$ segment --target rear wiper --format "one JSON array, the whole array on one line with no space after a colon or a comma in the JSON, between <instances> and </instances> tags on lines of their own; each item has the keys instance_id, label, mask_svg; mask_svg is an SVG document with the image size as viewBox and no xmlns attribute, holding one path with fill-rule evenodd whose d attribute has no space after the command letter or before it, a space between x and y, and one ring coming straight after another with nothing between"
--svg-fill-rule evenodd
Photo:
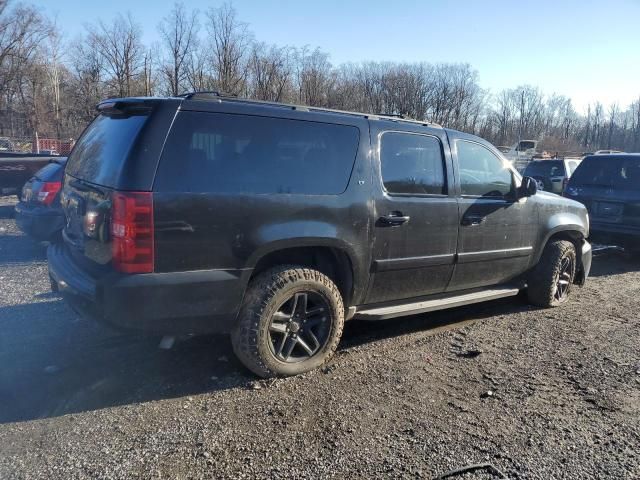
<instances>
[{"instance_id":1,"label":"rear wiper","mask_svg":"<svg viewBox=\"0 0 640 480\"><path fill-rule=\"evenodd\" d=\"M103 190L80 179L74 179L70 181L70 185L77 189L81 191L92 191L101 195L105 195Z\"/></svg>"}]
</instances>

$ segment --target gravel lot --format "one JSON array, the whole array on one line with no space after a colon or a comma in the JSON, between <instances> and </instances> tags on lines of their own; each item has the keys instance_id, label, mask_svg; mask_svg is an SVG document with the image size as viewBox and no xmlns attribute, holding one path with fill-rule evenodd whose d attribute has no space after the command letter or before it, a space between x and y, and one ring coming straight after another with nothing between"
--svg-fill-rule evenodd
<instances>
[{"instance_id":1,"label":"gravel lot","mask_svg":"<svg viewBox=\"0 0 640 480\"><path fill-rule=\"evenodd\" d=\"M258 381L238 364L225 337L196 337L179 340L171 351L158 348L159 338L121 334L79 318L49 289L44 248L19 233L12 219L13 200L0 200L0 478L430 478L465 465L489 462L513 479L639 479L640 473L640 262L614 252L598 255L587 287L575 291L569 305L553 310L534 309L515 299L377 323L350 322L339 351L329 368L298 377L273 381ZM466 474L455 479L499 478L485 474Z\"/></svg>"}]
</instances>

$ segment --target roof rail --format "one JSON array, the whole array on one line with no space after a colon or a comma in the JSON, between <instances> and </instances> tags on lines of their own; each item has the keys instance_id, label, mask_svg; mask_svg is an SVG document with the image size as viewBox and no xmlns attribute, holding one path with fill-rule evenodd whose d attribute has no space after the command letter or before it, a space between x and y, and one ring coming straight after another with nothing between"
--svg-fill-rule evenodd
<instances>
[{"instance_id":1,"label":"roof rail","mask_svg":"<svg viewBox=\"0 0 640 480\"><path fill-rule=\"evenodd\" d=\"M183 93L176 96L186 99L191 99L201 97L209 98L210 97L224 97L237 98L237 94L229 94L218 91L195 91Z\"/></svg>"},{"instance_id":2,"label":"roof rail","mask_svg":"<svg viewBox=\"0 0 640 480\"><path fill-rule=\"evenodd\" d=\"M401 114L392 113L388 114L384 113L377 113L376 115L384 117L392 117L401 119L405 119L405 116Z\"/></svg>"},{"instance_id":3,"label":"roof rail","mask_svg":"<svg viewBox=\"0 0 640 480\"><path fill-rule=\"evenodd\" d=\"M368 113L349 111L320 107L285 103L244 98L240 98L236 95L228 95L216 91L195 92L178 95L186 100L193 99L210 99L213 97L230 101L263 105L307 112L322 112L362 117L366 119L377 120L388 120L396 122L404 122L433 127L438 128L442 128L439 124L406 118L399 114L382 114Z\"/></svg>"}]
</instances>

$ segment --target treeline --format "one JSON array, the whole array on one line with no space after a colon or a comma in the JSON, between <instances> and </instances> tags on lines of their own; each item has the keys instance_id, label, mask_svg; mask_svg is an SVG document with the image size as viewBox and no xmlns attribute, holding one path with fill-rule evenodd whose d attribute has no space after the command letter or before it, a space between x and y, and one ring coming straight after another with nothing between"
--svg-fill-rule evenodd
<instances>
[{"instance_id":1,"label":"treeline","mask_svg":"<svg viewBox=\"0 0 640 480\"><path fill-rule=\"evenodd\" d=\"M477 73L469 64L449 64L374 62L333 65L328 54L317 48L273 45L257 40L246 23L242 22L230 3L202 11L191 10L177 2L158 25L159 41L151 46L143 44L141 26L129 15L118 14L110 21L99 21L85 26L82 34L72 39L63 39L63 27L45 16L34 7L0 0L0 136L26 137L34 134L74 139L95 114L95 104L103 98L144 95L172 95L195 90L214 90L244 97L374 113L396 114L437 123L483 136L498 145L512 144L519 138L542 139L546 150L582 151L610 148L632 151L640 151L640 100L624 107L614 105L606 109L595 100L585 115L577 114L569 97L546 95L537 87L526 85L493 94L479 86Z\"/></svg>"}]
</instances>

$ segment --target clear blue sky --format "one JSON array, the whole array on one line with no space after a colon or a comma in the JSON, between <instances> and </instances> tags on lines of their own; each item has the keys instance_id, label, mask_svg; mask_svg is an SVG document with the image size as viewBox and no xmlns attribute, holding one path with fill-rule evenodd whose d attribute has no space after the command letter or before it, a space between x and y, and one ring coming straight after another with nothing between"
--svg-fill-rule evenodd
<instances>
[{"instance_id":1,"label":"clear blue sky","mask_svg":"<svg viewBox=\"0 0 640 480\"><path fill-rule=\"evenodd\" d=\"M234 0L241 21L247 22L258 40L283 45L319 47L330 54L333 63L369 60L448 62L468 62L478 71L481 85L494 92L526 83L539 86L547 93L570 95L579 111L595 100L608 104L618 101L623 108L640 95L640 0L541 0L534 2L498 0L459 0L454 2L407 0ZM83 30L83 24L100 19L109 20L117 13L130 11L143 28L145 43L158 40L157 25L173 6L173 0L29 0L33 4L43 7L47 13L55 15L67 38L73 38ZM223 0L188 0L186 4L202 11L221 4Z\"/></svg>"}]
</instances>

